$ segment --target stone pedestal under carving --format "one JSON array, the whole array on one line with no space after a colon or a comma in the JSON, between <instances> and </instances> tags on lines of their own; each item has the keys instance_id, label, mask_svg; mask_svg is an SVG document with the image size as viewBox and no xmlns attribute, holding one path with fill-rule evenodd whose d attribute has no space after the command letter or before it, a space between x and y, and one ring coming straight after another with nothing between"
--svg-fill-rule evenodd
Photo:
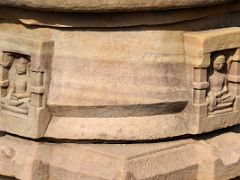
<instances>
[{"instance_id":1,"label":"stone pedestal under carving","mask_svg":"<svg viewBox=\"0 0 240 180\"><path fill-rule=\"evenodd\" d=\"M57 0L45 2L37 0L6 0L0 3L0 131L5 135L0 138L0 175L22 179L122 179L227 179L240 176L238 130L240 119L240 23L239 16L240 2L232 0L173 0L167 1L157 0L151 3L143 0L135 1L97 1L71 0L64 2ZM223 130L217 134L211 135L214 130ZM235 126L236 132L232 132L231 126ZM203 133L210 133L207 138Z\"/></svg>"}]
</instances>

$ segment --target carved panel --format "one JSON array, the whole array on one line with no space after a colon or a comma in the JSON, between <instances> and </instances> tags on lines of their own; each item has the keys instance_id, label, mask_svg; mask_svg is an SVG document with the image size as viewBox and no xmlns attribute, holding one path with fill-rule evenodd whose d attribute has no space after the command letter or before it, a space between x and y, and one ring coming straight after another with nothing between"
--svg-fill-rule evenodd
<instances>
[{"instance_id":1,"label":"carved panel","mask_svg":"<svg viewBox=\"0 0 240 180\"><path fill-rule=\"evenodd\" d=\"M193 80L194 96L194 104L198 106L207 106L207 111L204 116L227 112L231 112L240 108L238 104L239 104L238 96L240 95L239 88L240 83L239 79L240 77L239 64L239 60L236 55L239 51L239 49L233 49L229 50L212 52L210 56L210 65L208 69L204 68L194 68Z\"/></svg>"},{"instance_id":2,"label":"carved panel","mask_svg":"<svg viewBox=\"0 0 240 180\"><path fill-rule=\"evenodd\" d=\"M193 94L192 107L194 125L197 126L197 133L201 132L205 132L216 129L237 124L240 122L239 116L240 104L239 98L240 94L240 38L239 40L240 28L227 28L224 29L186 33L184 36L185 42L185 57L187 66L193 69L192 78L192 89Z\"/></svg>"},{"instance_id":3,"label":"carved panel","mask_svg":"<svg viewBox=\"0 0 240 180\"><path fill-rule=\"evenodd\" d=\"M49 86L50 76L51 61L53 53L53 42L49 41L43 41L40 39L36 41L34 38L26 36L23 37L14 35L9 36L0 34L2 42L3 41L4 47L0 47L0 52L3 54L0 57L0 131L5 131L27 137L38 138L43 136L50 119L51 115L46 104L47 95Z\"/></svg>"},{"instance_id":4,"label":"carved panel","mask_svg":"<svg viewBox=\"0 0 240 180\"><path fill-rule=\"evenodd\" d=\"M231 69L231 68L233 60L233 55L236 50L227 50L225 51L213 52L211 56L211 64L208 70L208 76L209 86L206 99L208 106L208 114L212 114L228 112L232 112L237 94L233 92L231 92L231 90L229 86L231 86L229 79L229 73L234 70Z\"/></svg>"},{"instance_id":5,"label":"carved panel","mask_svg":"<svg viewBox=\"0 0 240 180\"><path fill-rule=\"evenodd\" d=\"M9 113L13 116L19 117L19 115L28 115L30 106L38 108L38 107L42 107L42 99L44 92L45 87L43 83L44 81L44 73L40 72L32 71L31 68L31 58L29 55L25 55L12 52L3 52L2 62L0 66L1 69L0 73L1 79L0 83L1 91L1 103L2 113Z\"/></svg>"},{"instance_id":6,"label":"carved panel","mask_svg":"<svg viewBox=\"0 0 240 180\"><path fill-rule=\"evenodd\" d=\"M28 108L30 104L31 100L31 94L29 90L30 84L31 74L30 70L31 62L30 57L26 55L22 55L14 53L8 52L3 52L2 64L1 65L2 73L0 74L2 78L2 81L0 82L2 90L1 99L1 104L2 112L7 111L14 113L17 117L18 114L28 115Z\"/></svg>"}]
</instances>

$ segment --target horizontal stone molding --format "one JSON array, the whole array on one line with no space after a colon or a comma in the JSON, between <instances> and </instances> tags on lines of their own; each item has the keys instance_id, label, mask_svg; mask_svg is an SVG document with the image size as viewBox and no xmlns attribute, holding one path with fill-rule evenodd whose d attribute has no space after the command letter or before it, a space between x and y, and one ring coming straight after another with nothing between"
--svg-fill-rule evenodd
<instances>
[{"instance_id":1,"label":"horizontal stone molding","mask_svg":"<svg viewBox=\"0 0 240 180\"><path fill-rule=\"evenodd\" d=\"M40 87L36 86L30 86L30 92L37 94L43 94L45 90L45 87L43 86Z\"/></svg>"},{"instance_id":2,"label":"horizontal stone molding","mask_svg":"<svg viewBox=\"0 0 240 180\"><path fill-rule=\"evenodd\" d=\"M168 179L194 179L198 180L209 179L222 179L226 180L240 176L240 157L239 153L240 149L240 141L239 126L220 133L216 133L212 135L202 135L194 139L190 138L186 138L182 140L166 141L150 143L124 144L97 144L69 143L65 141L59 141L65 143L55 143L53 139L51 143L44 141L39 142L8 136L0 137L0 173L10 177L15 177L21 180L29 179L40 180L54 179L65 180L102 179L102 180L117 179L121 180L124 179L145 180Z\"/></svg>"},{"instance_id":3,"label":"horizontal stone molding","mask_svg":"<svg viewBox=\"0 0 240 180\"><path fill-rule=\"evenodd\" d=\"M199 89L199 90L203 89L207 89L209 87L209 83L207 82L193 82L193 88L195 89Z\"/></svg>"},{"instance_id":4,"label":"horizontal stone molding","mask_svg":"<svg viewBox=\"0 0 240 180\"><path fill-rule=\"evenodd\" d=\"M18 7L24 7L43 10L61 11L70 12L97 11L131 11L150 10L173 9L185 8L213 5L231 2L232 0L210 0L206 1L202 0L167 0L169 1L156 0L150 3L149 1L143 0L133 0L129 1L115 0L110 1L106 0L92 0L91 2L82 0L70 0L66 1L58 0L47 1L35 0L5 0L0 2L0 5Z\"/></svg>"},{"instance_id":5,"label":"horizontal stone molding","mask_svg":"<svg viewBox=\"0 0 240 180\"><path fill-rule=\"evenodd\" d=\"M214 6L197 7L193 8L181 9L174 9L162 11L154 11L132 12L130 13L125 11L108 13L104 12L96 12L92 13L88 12L84 13L80 13L72 12L73 13L51 12L55 9L51 9L48 11L31 10L30 8L24 9L20 7L12 7L0 6L0 12L1 10L0 18L16 21L19 21L24 24L29 25L33 25L55 27L65 28L78 27L122 27L142 25L157 25L172 24L178 22L183 22L192 20L196 20L206 18L210 16L216 16L220 14L228 13L233 12L240 10L240 2L230 0L228 4L221 4ZM131 1L126 3L132 3ZM10 10L13 13L9 13ZM59 3L62 4L63 2Z\"/></svg>"},{"instance_id":6,"label":"horizontal stone molding","mask_svg":"<svg viewBox=\"0 0 240 180\"><path fill-rule=\"evenodd\" d=\"M185 53L186 63L192 65L197 68L208 68L210 64L210 54L211 52L224 50L238 48L240 47L240 28L236 27L232 27L234 28L225 28L205 31L195 32L184 33ZM236 62L236 57L235 60Z\"/></svg>"},{"instance_id":7,"label":"horizontal stone molding","mask_svg":"<svg viewBox=\"0 0 240 180\"><path fill-rule=\"evenodd\" d=\"M48 106L51 111L52 115L56 116L75 117L125 117L129 117L134 116L132 117L151 116L165 114L169 114L178 113L184 110L188 103L188 101L179 101L175 102L165 102L153 104L145 104L131 105L99 106L68 106L50 105Z\"/></svg>"},{"instance_id":8,"label":"horizontal stone molding","mask_svg":"<svg viewBox=\"0 0 240 180\"><path fill-rule=\"evenodd\" d=\"M228 81L233 82L240 83L240 76L233 75L229 75L228 77Z\"/></svg>"}]
</instances>

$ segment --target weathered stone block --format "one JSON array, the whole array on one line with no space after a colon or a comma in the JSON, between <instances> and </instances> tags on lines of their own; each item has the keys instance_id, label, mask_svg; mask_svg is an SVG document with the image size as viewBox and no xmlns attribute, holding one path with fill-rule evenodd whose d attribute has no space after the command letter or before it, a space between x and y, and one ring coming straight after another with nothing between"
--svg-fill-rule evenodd
<instances>
[{"instance_id":1,"label":"weathered stone block","mask_svg":"<svg viewBox=\"0 0 240 180\"><path fill-rule=\"evenodd\" d=\"M1 41L0 50L5 58L12 57L13 64L7 68L1 66L2 78L2 106L0 122L0 130L19 135L34 138L44 137L66 139L130 140L143 140L165 138L189 134L198 134L234 125L240 123L238 98L240 90L238 81L239 71L238 55L240 46L238 38L240 32L239 28L227 28L205 31L192 32L155 30L117 31L110 31L106 33L102 31L60 31L56 29L36 29L30 30L20 25L1 24L2 28L10 31L0 32ZM14 97L10 97L12 106L7 105L6 97L9 93L10 86L18 75L13 73L17 60L22 57L29 59L30 64L26 73L27 90L29 103L22 102L21 98L16 101ZM225 86L220 88L218 97L212 96L214 90L221 82ZM216 62L222 62L221 74L216 68ZM14 33L14 28L20 30L20 34ZM168 36L168 45L159 42L164 42ZM39 39L34 38L37 34ZM22 118L23 124L19 123Z\"/></svg>"},{"instance_id":2,"label":"weathered stone block","mask_svg":"<svg viewBox=\"0 0 240 180\"><path fill-rule=\"evenodd\" d=\"M0 174L11 177L15 177L21 180L45 180L49 179L68 180L98 179L125 180L139 179L143 180L168 179L172 180L179 179L187 179L191 180L196 179L203 180L224 179L224 180L240 176L240 157L239 126L238 126L222 133L216 133L211 136L206 135L195 139L190 139L170 141L156 143L128 144L95 144L59 143L36 142L19 138L7 136L0 137Z\"/></svg>"}]
</instances>

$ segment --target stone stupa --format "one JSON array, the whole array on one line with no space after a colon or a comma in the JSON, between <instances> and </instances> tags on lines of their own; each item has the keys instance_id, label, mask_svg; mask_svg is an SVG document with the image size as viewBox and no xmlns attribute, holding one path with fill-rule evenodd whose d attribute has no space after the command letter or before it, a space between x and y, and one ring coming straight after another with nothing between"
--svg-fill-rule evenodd
<instances>
[{"instance_id":1,"label":"stone stupa","mask_svg":"<svg viewBox=\"0 0 240 180\"><path fill-rule=\"evenodd\" d=\"M0 0L0 176L0 180L14 179L23 180L170 180L226 180L240 177L240 114L240 1L236 0L93 0Z\"/></svg>"}]
</instances>

